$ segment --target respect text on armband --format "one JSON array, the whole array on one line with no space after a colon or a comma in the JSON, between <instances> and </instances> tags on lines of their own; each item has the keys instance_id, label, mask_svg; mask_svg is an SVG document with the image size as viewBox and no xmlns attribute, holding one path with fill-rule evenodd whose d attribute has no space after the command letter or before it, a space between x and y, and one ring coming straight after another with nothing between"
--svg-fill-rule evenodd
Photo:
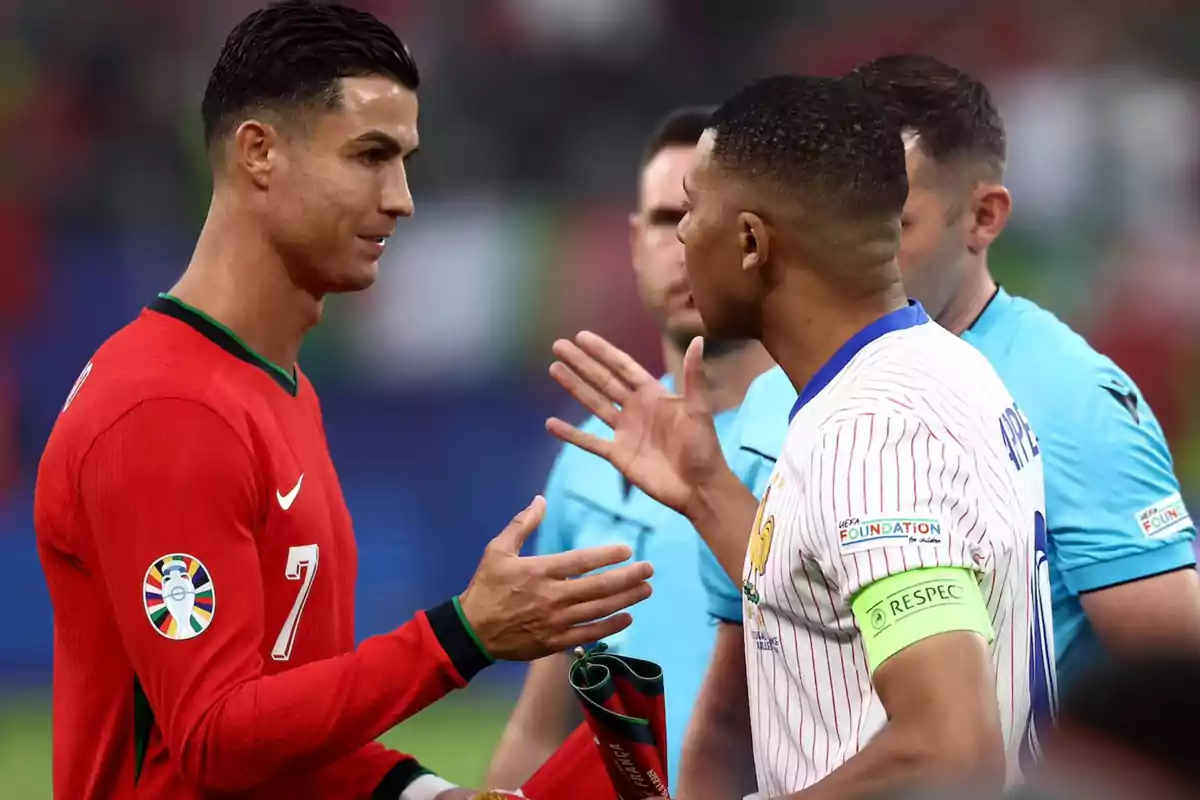
<instances>
[{"instance_id":1,"label":"respect text on armband","mask_svg":"<svg viewBox=\"0 0 1200 800\"><path fill-rule=\"evenodd\" d=\"M961 606L967 603L963 585L954 579L938 578L907 587L888 596L868 611L868 620L873 633L880 633L895 625L925 612L952 606Z\"/></svg>"}]
</instances>

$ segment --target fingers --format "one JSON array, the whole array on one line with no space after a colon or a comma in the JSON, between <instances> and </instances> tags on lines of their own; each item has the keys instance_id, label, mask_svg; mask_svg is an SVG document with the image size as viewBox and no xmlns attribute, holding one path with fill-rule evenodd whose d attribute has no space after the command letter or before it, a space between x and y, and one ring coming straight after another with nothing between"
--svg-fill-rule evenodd
<instances>
[{"instance_id":1,"label":"fingers","mask_svg":"<svg viewBox=\"0 0 1200 800\"><path fill-rule=\"evenodd\" d=\"M612 429L616 428L618 409L608 400L563 362L554 362L549 369L550 375L570 394L586 408L594 414Z\"/></svg>"},{"instance_id":2,"label":"fingers","mask_svg":"<svg viewBox=\"0 0 1200 800\"><path fill-rule=\"evenodd\" d=\"M653 593L650 584L642 582L634 586L605 597L573 605L564 610L559 618L569 626L573 626L598 620L628 608L648 598Z\"/></svg>"},{"instance_id":3,"label":"fingers","mask_svg":"<svg viewBox=\"0 0 1200 800\"><path fill-rule=\"evenodd\" d=\"M658 380L646 370L633 358L598 335L584 330L576 336L576 341L582 350L596 360L627 385L635 389L648 383L654 383Z\"/></svg>"},{"instance_id":4,"label":"fingers","mask_svg":"<svg viewBox=\"0 0 1200 800\"><path fill-rule=\"evenodd\" d=\"M590 644L618 633L628 627L632 622L632 616L626 613L620 613L604 619L571 628L559 635L551 638L549 644L553 653L579 646Z\"/></svg>"},{"instance_id":5,"label":"fingers","mask_svg":"<svg viewBox=\"0 0 1200 800\"><path fill-rule=\"evenodd\" d=\"M611 462L612 441L599 438L592 434L586 433L558 418L551 417L547 420L546 427L549 432L564 442L569 443Z\"/></svg>"},{"instance_id":6,"label":"fingers","mask_svg":"<svg viewBox=\"0 0 1200 800\"><path fill-rule=\"evenodd\" d=\"M529 505L515 516L511 522L494 538L493 543L504 552L515 555L519 553L530 533L538 527L544 515L546 505L545 500L541 495L537 495Z\"/></svg>"},{"instance_id":7,"label":"fingers","mask_svg":"<svg viewBox=\"0 0 1200 800\"><path fill-rule=\"evenodd\" d=\"M652 576L654 570L649 563L640 562L565 582L561 589L564 602L571 604L598 601L640 586L650 587L644 582ZM618 606L603 614L595 614L587 619L593 619L624 607Z\"/></svg>"},{"instance_id":8,"label":"fingers","mask_svg":"<svg viewBox=\"0 0 1200 800\"><path fill-rule=\"evenodd\" d=\"M552 352L567 367L609 401L619 406L625 404L631 391L630 386L623 382L613 371L585 352L574 343L564 339L559 339L552 344Z\"/></svg>"},{"instance_id":9,"label":"fingers","mask_svg":"<svg viewBox=\"0 0 1200 800\"><path fill-rule=\"evenodd\" d=\"M632 556L632 549L626 544L612 544L597 547L568 551L551 555L534 557L548 576L561 579L575 577L608 566L623 562Z\"/></svg>"}]
</instances>

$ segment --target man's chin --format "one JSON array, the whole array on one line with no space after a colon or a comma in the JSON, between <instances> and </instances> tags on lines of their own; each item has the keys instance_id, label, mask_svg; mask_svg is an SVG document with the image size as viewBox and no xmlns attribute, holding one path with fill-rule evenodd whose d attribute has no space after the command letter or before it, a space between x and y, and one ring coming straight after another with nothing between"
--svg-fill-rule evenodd
<instances>
[{"instance_id":1,"label":"man's chin","mask_svg":"<svg viewBox=\"0 0 1200 800\"><path fill-rule=\"evenodd\" d=\"M376 265L368 269L359 268L353 271L348 271L340 275L335 276L327 283L326 292L332 294L351 293L365 290L373 286L378 278L378 269Z\"/></svg>"},{"instance_id":2,"label":"man's chin","mask_svg":"<svg viewBox=\"0 0 1200 800\"><path fill-rule=\"evenodd\" d=\"M723 356L741 349L751 343L751 339L734 336L724 335L718 332L709 332L700 321L699 324L683 324L669 325L666 331L667 338L680 350L685 351L696 336L704 337L704 355L706 359Z\"/></svg>"},{"instance_id":3,"label":"man's chin","mask_svg":"<svg viewBox=\"0 0 1200 800\"><path fill-rule=\"evenodd\" d=\"M702 327L674 329L668 332L668 338L679 350L685 352L690 344L697 336L704 337L704 359L718 358L741 349L747 345L750 340L740 339L732 339L708 335Z\"/></svg>"},{"instance_id":4,"label":"man's chin","mask_svg":"<svg viewBox=\"0 0 1200 800\"><path fill-rule=\"evenodd\" d=\"M708 344L707 334L703 327L690 327L672 327L667 329L665 333L668 340L681 351L685 351L693 340L697 337L706 337L706 348Z\"/></svg>"},{"instance_id":5,"label":"man's chin","mask_svg":"<svg viewBox=\"0 0 1200 800\"><path fill-rule=\"evenodd\" d=\"M703 319L698 311L694 307L674 313L666 320L665 333L674 343L683 342L685 347L693 339L698 336L706 336L707 334Z\"/></svg>"}]
</instances>

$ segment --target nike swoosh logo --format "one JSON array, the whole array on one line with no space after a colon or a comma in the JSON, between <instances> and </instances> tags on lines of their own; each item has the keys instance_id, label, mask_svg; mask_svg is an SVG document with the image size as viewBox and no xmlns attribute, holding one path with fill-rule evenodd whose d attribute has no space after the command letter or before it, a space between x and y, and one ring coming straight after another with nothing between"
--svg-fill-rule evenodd
<instances>
[{"instance_id":1,"label":"nike swoosh logo","mask_svg":"<svg viewBox=\"0 0 1200 800\"><path fill-rule=\"evenodd\" d=\"M277 489L277 499L281 508L286 511L289 510L299 493L302 485L304 474L301 475L297 483L286 495L280 494Z\"/></svg>"}]
</instances>

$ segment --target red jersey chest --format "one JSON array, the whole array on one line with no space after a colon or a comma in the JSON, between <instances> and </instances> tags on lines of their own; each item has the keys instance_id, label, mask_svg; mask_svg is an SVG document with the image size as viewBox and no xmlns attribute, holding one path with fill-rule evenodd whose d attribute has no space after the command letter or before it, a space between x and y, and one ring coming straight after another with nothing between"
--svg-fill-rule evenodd
<instances>
[{"instance_id":1,"label":"red jersey chest","mask_svg":"<svg viewBox=\"0 0 1200 800\"><path fill-rule=\"evenodd\" d=\"M261 502L261 518L256 533L263 590L264 618L262 649L266 672L279 672L299 664L351 651L354 644L354 590L357 568L357 556L351 520L327 446L310 386L302 385L298 397L281 396L270 399L271 414L256 415L259 453L265 495Z\"/></svg>"}]
</instances>

